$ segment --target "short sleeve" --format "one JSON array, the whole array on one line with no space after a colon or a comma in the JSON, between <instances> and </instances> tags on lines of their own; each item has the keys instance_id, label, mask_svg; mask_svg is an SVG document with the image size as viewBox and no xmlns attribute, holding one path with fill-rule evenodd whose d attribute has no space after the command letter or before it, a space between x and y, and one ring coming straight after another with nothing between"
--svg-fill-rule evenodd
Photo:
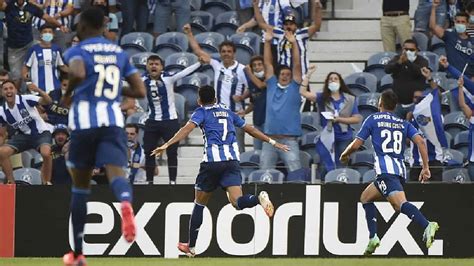
<instances>
[{"instance_id":1,"label":"short sleeve","mask_svg":"<svg viewBox=\"0 0 474 266\"><path fill-rule=\"evenodd\" d=\"M246 123L245 122L242 118L235 113L233 112L228 112L231 113L232 118L234 126L241 128L245 126Z\"/></svg>"},{"instance_id":2,"label":"short sleeve","mask_svg":"<svg viewBox=\"0 0 474 266\"><path fill-rule=\"evenodd\" d=\"M406 122L407 130L407 136L408 138L413 139L416 135L420 135L420 132L410 123Z\"/></svg>"},{"instance_id":3,"label":"short sleeve","mask_svg":"<svg viewBox=\"0 0 474 266\"><path fill-rule=\"evenodd\" d=\"M370 116L366 118L366 119L363 123L360 130L359 131L355 137L364 141L370 136L371 130L370 126L371 127L373 119L371 114Z\"/></svg>"},{"instance_id":4,"label":"short sleeve","mask_svg":"<svg viewBox=\"0 0 474 266\"><path fill-rule=\"evenodd\" d=\"M192 122L198 126L200 126L204 121L204 109L200 108L199 108L195 110L190 119L190 122Z\"/></svg>"},{"instance_id":5,"label":"short sleeve","mask_svg":"<svg viewBox=\"0 0 474 266\"><path fill-rule=\"evenodd\" d=\"M23 100L31 107L37 106L39 102L40 98L39 96L31 95L22 95Z\"/></svg>"}]
</instances>

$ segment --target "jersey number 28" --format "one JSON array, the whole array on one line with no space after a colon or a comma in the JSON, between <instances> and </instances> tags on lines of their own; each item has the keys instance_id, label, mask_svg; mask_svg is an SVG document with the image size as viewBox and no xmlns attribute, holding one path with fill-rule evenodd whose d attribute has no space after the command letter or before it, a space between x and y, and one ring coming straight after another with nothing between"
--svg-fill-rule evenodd
<instances>
[{"instance_id":1,"label":"jersey number 28","mask_svg":"<svg viewBox=\"0 0 474 266\"><path fill-rule=\"evenodd\" d=\"M105 96L107 98L112 100L116 98L118 94L120 82L120 69L115 65L106 65L99 64L94 66L94 72L98 73L98 77L95 89L94 95L97 97ZM107 83L111 86L105 86L105 83Z\"/></svg>"},{"instance_id":2,"label":"jersey number 28","mask_svg":"<svg viewBox=\"0 0 474 266\"><path fill-rule=\"evenodd\" d=\"M385 153L391 153L400 154L402 150L402 147L403 135L401 131L391 131L387 129L385 129L381 131L381 136L383 140L382 145L382 151ZM388 147L390 143L392 143L392 148Z\"/></svg>"}]
</instances>

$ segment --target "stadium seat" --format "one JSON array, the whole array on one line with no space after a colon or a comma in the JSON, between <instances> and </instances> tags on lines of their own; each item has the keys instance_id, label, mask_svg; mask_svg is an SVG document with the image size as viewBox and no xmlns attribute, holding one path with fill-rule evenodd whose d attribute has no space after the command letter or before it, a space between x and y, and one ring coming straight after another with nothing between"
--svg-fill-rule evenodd
<instances>
[{"instance_id":1,"label":"stadium seat","mask_svg":"<svg viewBox=\"0 0 474 266\"><path fill-rule=\"evenodd\" d=\"M190 2L191 8L192 10L196 11L201 9L202 1L203 0L191 0L191 4Z\"/></svg>"},{"instance_id":2,"label":"stadium seat","mask_svg":"<svg viewBox=\"0 0 474 266\"><path fill-rule=\"evenodd\" d=\"M446 46L443 40L439 39L436 35L433 35L433 37L431 39L430 51L440 56L442 55L446 56Z\"/></svg>"},{"instance_id":3,"label":"stadium seat","mask_svg":"<svg viewBox=\"0 0 474 266\"><path fill-rule=\"evenodd\" d=\"M360 183L361 176L359 172L353 169L347 168L342 168L338 169L335 169L328 172L325 176L325 183L343 183L356 184Z\"/></svg>"},{"instance_id":4,"label":"stadium seat","mask_svg":"<svg viewBox=\"0 0 474 266\"><path fill-rule=\"evenodd\" d=\"M354 153L350 156L350 163L349 165L354 169L358 171L362 176L369 170L374 168L374 156L372 151L368 150L366 151L358 151Z\"/></svg>"},{"instance_id":5,"label":"stadium seat","mask_svg":"<svg viewBox=\"0 0 474 266\"><path fill-rule=\"evenodd\" d=\"M444 117L444 129L448 132L453 136L455 136L460 132L469 128L469 122L466 118L464 114L461 112L452 112L450 113Z\"/></svg>"},{"instance_id":6,"label":"stadium seat","mask_svg":"<svg viewBox=\"0 0 474 266\"><path fill-rule=\"evenodd\" d=\"M216 18L215 21L215 25L213 26L212 31L221 33L222 34L223 34L228 40L231 35L235 34L236 31L240 24L237 12L233 11L230 11L219 14Z\"/></svg>"},{"instance_id":7,"label":"stadium seat","mask_svg":"<svg viewBox=\"0 0 474 266\"><path fill-rule=\"evenodd\" d=\"M447 90L451 90L456 88L458 87L457 83L457 79L452 78L448 78L447 81L448 85Z\"/></svg>"},{"instance_id":8,"label":"stadium seat","mask_svg":"<svg viewBox=\"0 0 474 266\"><path fill-rule=\"evenodd\" d=\"M378 112L378 102L380 97L380 93L366 93L359 95L357 98L357 103L360 115L362 115L364 121L370 114L372 114Z\"/></svg>"},{"instance_id":9,"label":"stadium seat","mask_svg":"<svg viewBox=\"0 0 474 266\"><path fill-rule=\"evenodd\" d=\"M267 170L258 170L251 172L249 176L248 177L248 182L250 183L263 184L265 183L270 184L270 183L275 184L282 184L285 176L284 175L281 171L274 169L269 169Z\"/></svg>"},{"instance_id":10,"label":"stadium seat","mask_svg":"<svg viewBox=\"0 0 474 266\"><path fill-rule=\"evenodd\" d=\"M413 32L412 35L412 40L413 38L416 42L419 50L422 51L428 51L428 47L429 39L427 35L421 32Z\"/></svg>"},{"instance_id":11,"label":"stadium seat","mask_svg":"<svg viewBox=\"0 0 474 266\"><path fill-rule=\"evenodd\" d=\"M251 32L246 32L242 33L237 33L230 36L230 41L231 41L235 44L242 44L252 48L252 51L253 49L255 55L257 55L261 54L260 50L261 40L261 36L255 33Z\"/></svg>"},{"instance_id":12,"label":"stadium seat","mask_svg":"<svg viewBox=\"0 0 474 266\"><path fill-rule=\"evenodd\" d=\"M150 34L146 32L132 32L125 35L121 37L120 44L122 45L129 44L133 44L138 45L146 49L144 50L146 51L150 51L153 49L153 45L154 37Z\"/></svg>"},{"instance_id":13,"label":"stadium seat","mask_svg":"<svg viewBox=\"0 0 474 266\"><path fill-rule=\"evenodd\" d=\"M448 90L448 80L445 72L433 72L432 74L432 78L439 87L445 90Z\"/></svg>"},{"instance_id":14,"label":"stadium seat","mask_svg":"<svg viewBox=\"0 0 474 266\"><path fill-rule=\"evenodd\" d=\"M197 98L198 100L198 90L200 85L196 85L201 83L200 79L196 76L192 75L194 76L189 76L184 78L180 81L178 81L179 85L175 87L175 92L181 94L186 100L185 105L185 109L192 112L193 111L198 107Z\"/></svg>"},{"instance_id":15,"label":"stadium seat","mask_svg":"<svg viewBox=\"0 0 474 266\"><path fill-rule=\"evenodd\" d=\"M22 163L23 167L31 168L33 161L33 156L31 152L27 150L28 151L23 151L21 154Z\"/></svg>"},{"instance_id":16,"label":"stadium seat","mask_svg":"<svg viewBox=\"0 0 474 266\"><path fill-rule=\"evenodd\" d=\"M215 84L214 83L214 72L213 68L209 65L202 65L198 70L198 72L202 74L208 76L211 81L211 85Z\"/></svg>"},{"instance_id":17,"label":"stadium seat","mask_svg":"<svg viewBox=\"0 0 474 266\"><path fill-rule=\"evenodd\" d=\"M313 132L309 132L303 135L302 135L301 139L300 150L305 152L311 155L311 156L313 163L318 164L320 161L319 155L316 151L315 144L315 139L320 136L320 132L314 131Z\"/></svg>"},{"instance_id":18,"label":"stadium seat","mask_svg":"<svg viewBox=\"0 0 474 266\"><path fill-rule=\"evenodd\" d=\"M376 177L376 173L374 169L371 169L364 173L363 177L362 178L362 183L369 183L374 181Z\"/></svg>"},{"instance_id":19,"label":"stadium seat","mask_svg":"<svg viewBox=\"0 0 474 266\"><path fill-rule=\"evenodd\" d=\"M445 131L445 135L448 143L448 147L451 148L455 145L453 144L454 142L452 135L448 132Z\"/></svg>"},{"instance_id":20,"label":"stadium seat","mask_svg":"<svg viewBox=\"0 0 474 266\"><path fill-rule=\"evenodd\" d=\"M375 75L376 76L378 81L380 81L384 75L386 75L384 68L387 63L395 56L397 55L396 53L392 52L379 52L369 57L367 64L367 66L364 70L364 72L367 72Z\"/></svg>"},{"instance_id":21,"label":"stadium seat","mask_svg":"<svg viewBox=\"0 0 474 266\"><path fill-rule=\"evenodd\" d=\"M467 156L469 148L469 130L467 130L461 132L454 137L454 143L453 148L461 152L465 155L465 158L467 158Z\"/></svg>"},{"instance_id":22,"label":"stadium seat","mask_svg":"<svg viewBox=\"0 0 474 266\"><path fill-rule=\"evenodd\" d=\"M377 88L377 77L374 75L370 73L364 72L360 72L358 73L354 73L344 78L344 81L351 91L352 92L357 96L363 94L363 93L376 92Z\"/></svg>"},{"instance_id":23,"label":"stadium seat","mask_svg":"<svg viewBox=\"0 0 474 266\"><path fill-rule=\"evenodd\" d=\"M320 122L320 113L314 112L302 112L301 115L301 126L304 132L320 131L322 128Z\"/></svg>"},{"instance_id":24,"label":"stadium seat","mask_svg":"<svg viewBox=\"0 0 474 266\"><path fill-rule=\"evenodd\" d=\"M141 52L130 57L130 63L136 67L145 69L146 67L147 59L152 55L158 55L158 54L150 52Z\"/></svg>"},{"instance_id":25,"label":"stadium seat","mask_svg":"<svg viewBox=\"0 0 474 266\"><path fill-rule=\"evenodd\" d=\"M126 124L135 124L140 126L144 126L145 120L147 118L147 114L143 112L137 112L127 117L126 122Z\"/></svg>"},{"instance_id":26,"label":"stadium seat","mask_svg":"<svg viewBox=\"0 0 474 266\"><path fill-rule=\"evenodd\" d=\"M33 168L21 168L13 171L13 175L15 180L17 184L22 183L30 185L41 185L42 183L41 174L40 170Z\"/></svg>"},{"instance_id":27,"label":"stadium seat","mask_svg":"<svg viewBox=\"0 0 474 266\"><path fill-rule=\"evenodd\" d=\"M206 33L201 33L195 36L196 40L200 45L201 49L210 54L219 52L219 46L224 40L225 42L225 36L219 33L215 32L204 32Z\"/></svg>"},{"instance_id":28,"label":"stadium seat","mask_svg":"<svg viewBox=\"0 0 474 266\"><path fill-rule=\"evenodd\" d=\"M442 115L444 116L450 113L450 93L449 91L446 91L441 94L441 107Z\"/></svg>"},{"instance_id":29,"label":"stadium seat","mask_svg":"<svg viewBox=\"0 0 474 266\"><path fill-rule=\"evenodd\" d=\"M445 149L444 152L443 156L443 160L448 167L457 166L461 166L465 163L464 162L466 159L463 153L457 150L451 149Z\"/></svg>"},{"instance_id":30,"label":"stadium seat","mask_svg":"<svg viewBox=\"0 0 474 266\"><path fill-rule=\"evenodd\" d=\"M193 34L199 34L197 33L207 32L211 30L213 25L214 17L211 13L204 11L192 11L190 15L190 24Z\"/></svg>"},{"instance_id":31,"label":"stadium seat","mask_svg":"<svg viewBox=\"0 0 474 266\"><path fill-rule=\"evenodd\" d=\"M178 120L181 124L185 122L186 120L186 111L185 104L186 100L184 96L178 93L174 93L175 101L175 105L178 117Z\"/></svg>"},{"instance_id":32,"label":"stadium seat","mask_svg":"<svg viewBox=\"0 0 474 266\"><path fill-rule=\"evenodd\" d=\"M258 170L259 170L260 156L260 155L253 150L251 151L244 152L240 154L240 161L241 171L244 179L247 179L251 172Z\"/></svg>"},{"instance_id":33,"label":"stadium seat","mask_svg":"<svg viewBox=\"0 0 474 266\"><path fill-rule=\"evenodd\" d=\"M121 48L126 52L129 57L131 57L137 54L142 53L147 51L145 48L139 45L131 43L127 44L125 44L121 45Z\"/></svg>"},{"instance_id":34,"label":"stadium seat","mask_svg":"<svg viewBox=\"0 0 474 266\"><path fill-rule=\"evenodd\" d=\"M299 152L299 156L301 164L303 168L310 168L311 166L312 161L312 157L309 153L300 150Z\"/></svg>"},{"instance_id":35,"label":"stadium seat","mask_svg":"<svg viewBox=\"0 0 474 266\"><path fill-rule=\"evenodd\" d=\"M191 53L184 52L180 53L175 53L171 55L166 58L165 63L165 71L172 73L185 69L185 68L194 64L198 62L198 58L195 54Z\"/></svg>"},{"instance_id":36,"label":"stadium seat","mask_svg":"<svg viewBox=\"0 0 474 266\"><path fill-rule=\"evenodd\" d=\"M254 53L253 49L251 47L241 44L235 44L236 48L236 60L240 63L244 65L246 65L250 64L250 61Z\"/></svg>"},{"instance_id":37,"label":"stadium seat","mask_svg":"<svg viewBox=\"0 0 474 266\"><path fill-rule=\"evenodd\" d=\"M468 170L464 168L454 168L456 169L452 169L443 171L442 177L442 181L448 183L469 183L472 181L474 181L472 177L470 179L468 172Z\"/></svg>"},{"instance_id":38,"label":"stadium seat","mask_svg":"<svg viewBox=\"0 0 474 266\"><path fill-rule=\"evenodd\" d=\"M211 13L214 17L216 17L220 14L226 12L236 10L235 7L235 3L236 2L228 0L230 1L223 0L219 1L220 0L210 0L212 1L205 0L203 5L201 8L201 10Z\"/></svg>"},{"instance_id":39,"label":"stadium seat","mask_svg":"<svg viewBox=\"0 0 474 266\"><path fill-rule=\"evenodd\" d=\"M6 177L3 171L0 171L0 184L6 183L5 182Z\"/></svg>"},{"instance_id":40,"label":"stadium seat","mask_svg":"<svg viewBox=\"0 0 474 266\"><path fill-rule=\"evenodd\" d=\"M378 88L378 92L380 92L380 93L386 90L394 88L393 87L393 79L391 74L387 74L383 76L380 82L380 86Z\"/></svg>"},{"instance_id":41,"label":"stadium seat","mask_svg":"<svg viewBox=\"0 0 474 266\"><path fill-rule=\"evenodd\" d=\"M174 53L181 52L186 52L188 49L188 43L187 36L180 32L170 32L159 35L155 41L155 46L152 51L160 55L163 60L166 60L168 56Z\"/></svg>"},{"instance_id":42,"label":"stadium seat","mask_svg":"<svg viewBox=\"0 0 474 266\"><path fill-rule=\"evenodd\" d=\"M31 168L33 168L40 169L42 165L43 161L43 159L41 155L37 150L31 149L29 150L33 157L32 164L31 163Z\"/></svg>"},{"instance_id":43,"label":"stadium seat","mask_svg":"<svg viewBox=\"0 0 474 266\"><path fill-rule=\"evenodd\" d=\"M193 86L197 89L202 86L205 85L211 85L212 81L208 76L198 72L196 72L192 74L185 77L181 79L176 82L176 87L189 86Z\"/></svg>"},{"instance_id":44,"label":"stadium seat","mask_svg":"<svg viewBox=\"0 0 474 266\"><path fill-rule=\"evenodd\" d=\"M429 67L433 73L438 71L439 63L439 55L429 51L421 51L417 53L419 54L418 55L426 58L429 64Z\"/></svg>"},{"instance_id":45,"label":"stadium seat","mask_svg":"<svg viewBox=\"0 0 474 266\"><path fill-rule=\"evenodd\" d=\"M230 11L228 12L220 13L215 19L215 23L216 25L222 23L230 23L235 25L238 26L241 24L239 19L238 14L236 11Z\"/></svg>"},{"instance_id":46,"label":"stadium seat","mask_svg":"<svg viewBox=\"0 0 474 266\"><path fill-rule=\"evenodd\" d=\"M286 179L286 183L301 184L307 184L311 183L311 170L312 169L303 167L303 168L298 169L293 171L288 172Z\"/></svg>"}]
</instances>

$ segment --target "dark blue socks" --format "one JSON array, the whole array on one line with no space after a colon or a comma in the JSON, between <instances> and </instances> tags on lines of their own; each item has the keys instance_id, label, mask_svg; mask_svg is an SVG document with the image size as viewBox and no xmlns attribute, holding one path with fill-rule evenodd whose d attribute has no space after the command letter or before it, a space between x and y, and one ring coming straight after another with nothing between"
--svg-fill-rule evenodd
<instances>
[{"instance_id":1,"label":"dark blue socks","mask_svg":"<svg viewBox=\"0 0 474 266\"><path fill-rule=\"evenodd\" d=\"M407 215L410 219L414 221L418 224L424 229L428 226L429 222L428 221L419 210L417 207L412 204L408 202L404 202L401 206L400 210L403 214Z\"/></svg>"},{"instance_id":2,"label":"dark blue socks","mask_svg":"<svg viewBox=\"0 0 474 266\"><path fill-rule=\"evenodd\" d=\"M253 207L259 204L259 201L257 196L248 194L242 196L237 199L237 209L240 210Z\"/></svg>"},{"instance_id":3,"label":"dark blue socks","mask_svg":"<svg viewBox=\"0 0 474 266\"><path fill-rule=\"evenodd\" d=\"M131 185L128 180L127 180L123 177L115 177L111 183L110 182L110 186L114 193L116 198L121 202L126 201L131 203L132 201L132 189Z\"/></svg>"},{"instance_id":4,"label":"dark blue socks","mask_svg":"<svg viewBox=\"0 0 474 266\"><path fill-rule=\"evenodd\" d=\"M76 256L82 254L83 235L84 227L86 222L87 212L87 205L88 197L90 193L90 189L81 189L72 187L71 211L73 229L74 245L75 247L74 252Z\"/></svg>"},{"instance_id":5,"label":"dark blue socks","mask_svg":"<svg viewBox=\"0 0 474 266\"><path fill-rule=\"evenodd\" d=\"M194 204L193 212L192 212L189 224L189 247L195 247L198 234L199 233L199 229L202 223L203 219L203 210L205 206L197 203Z\"/></svg>"},{"instance_id":6,"label":"dark blue socks","mask_svg":"<svg viewBox=\"0 0 474 266\"><path fill-rule=\"evenodd\" d=\"M365 203L364 202L363 207L365 211L367 224L369 232L369 238L371 239L376 235L377 229L376 210L375 206L373 202L368 202L370 203Z\"/></svg>"}]
</instances>

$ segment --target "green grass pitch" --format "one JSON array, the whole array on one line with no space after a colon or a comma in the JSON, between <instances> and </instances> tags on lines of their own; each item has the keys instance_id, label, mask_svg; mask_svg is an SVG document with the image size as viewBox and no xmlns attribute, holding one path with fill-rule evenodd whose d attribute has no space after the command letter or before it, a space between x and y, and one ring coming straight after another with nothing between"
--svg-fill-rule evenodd
<instances>
[{"instance_id":1,"label":"green grass pitch","mask_svg":"<svg viewBox=\"0 0 474 266\"><path fill-rule=\"evenodd\" d=\"M449 259L417 258L404 259L390 258L340 258L332 259L308 258L298 259L276 258L267 259L241 258L196 258L190 259L185 257L178 259L142 258L88 258L88 266L155 266L159 265L164 266L192 266L196 265L201 266L292 266L296 265L299 266L398 266L402 265L419 266L470 266L474 265L474 259ZM63 265L60 258L14 258L12 259L0 259L0 265L5 266L36 266L49 265L47 266Z\"/></svg>"}]
</instances>

